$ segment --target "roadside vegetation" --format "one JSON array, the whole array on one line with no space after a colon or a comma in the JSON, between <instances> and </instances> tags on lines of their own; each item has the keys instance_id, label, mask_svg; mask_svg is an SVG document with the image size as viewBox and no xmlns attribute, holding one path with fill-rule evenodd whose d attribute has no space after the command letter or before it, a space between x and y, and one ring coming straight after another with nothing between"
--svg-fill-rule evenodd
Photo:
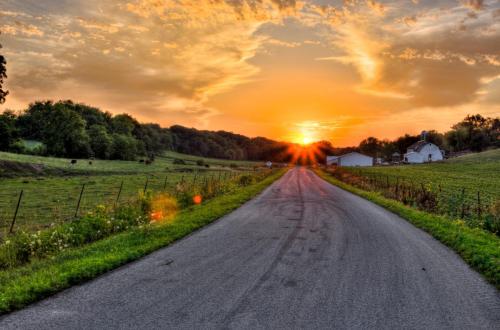
<instances>
[{"instance_id":1,"label":"roadside vegetation","mask_svg":"<svg viewBox=\"0 0 500 330\"><path fill-rule=\"evenodd\" d=\"M499 151L493 151L482 154L467 156L443 163L424 165L397 167L363 168L349 168L334 170L316 169L318 175L333 184L367 199L399 215L418 227L424 230L455 251L473 268L479 272L491 283L500 289L500 240L498 226L500 215L498 204L498 191L500 177L498 173ZM447 193L443 188L448 184L453 185L458 182L469 185L468 189L477 189L494 197L489 205L485 203L482 207L483 213L478 217L472 206L465 206L466 211L462 218L463 202L462 198L457 205L453 197L456 186L452 186ZM440 184L443 189L442 198L434 202L433 197L429 197ZM455 209L456 205L459 209L459 214L445 211ZM428 208L431 201L436 204L436 209ZM411 180L416 188L413 192L410 185ZM404 177L406 181L401 178L402 171L407 171ZM449 198L445 198L446 194L451 194ZM389 177L389 185L386 184Z\"/></svg>"},{"instance_id":2,"label":"roadside vegetation","mask_svg":"<svg viewBox=\"0 0 500 330\"><path fill-rule=\"evenodd\" d=\"M141 257L157 249L165 246L199 228L219 218L253 197L283 174L285 170L266 170L253 173L241 173L222 183L215 180L202 181L198 184L179 183L175 193L153 192L140 193L135 199L115 208L104 205L100 205L76 220L59 224L34 233L19 231L9 236L0 246L0 313L8 312L82 281L90 279L104 272Z\"/></svg>"},{"instance_id":3,"label":"roadside vegetation","mask_svg":"<svg viewBox=\"0 0 500 330\"><path fill-rule=\"evenodd\" d=\"M437 163L400 166L391 166L356 168L346 168L342 167L327 170L338 179L365 190L376 191L386 197L427 212L444 215L457 219L461 219L466 225L472 228L479 228L500 235L500 148L480 153L472 154Z\"/></svg>"},{"instance_id":4,"label":"roadside vegetation","mask_svg":"<svg viewBox=\"0 0 500 330\"><path fill-rule=\"evenodd\" d=\"M175 194L179 187L189 185L197 185L207 182L216 182L223 184L243 174L253 174L263 170L263 163L244 161L232 161L204 158L172 152L167 152L157 157L155 161L149 164L137 161L125 161L95 160L90 163L86 160L78 160L73 165L71 159L46 157L0 152L0 183L2 188L0 192L0 242L10 229L14 220L14 230L34 231L70 221L92 210L99 204L115 206L126 203L140 192L161 192ZM16 214L18 202L19 206Z\"/></svg>"}]
</instances>

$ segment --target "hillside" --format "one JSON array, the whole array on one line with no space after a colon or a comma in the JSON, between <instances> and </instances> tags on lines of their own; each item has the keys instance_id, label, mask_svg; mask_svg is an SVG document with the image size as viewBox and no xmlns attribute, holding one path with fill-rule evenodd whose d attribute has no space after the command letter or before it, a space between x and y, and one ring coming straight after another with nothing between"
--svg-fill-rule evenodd
<instances>
[{"instance_id":1,"label":"hillside","mask_svg":"<svg viewBox=\"0 0 500 330\"><path fill-rule=\"evenodd\" d=\"M262 165L262 162L240 161L233 161L220 159L206 158L168 151L157 157L154 162L148 165L140 161L143 157L136 161L104 160L92 160L91 162L87 159L77 159L76 164L71 164L72 159L51 157L36 156L4 152L0 152L0 177L43 175L87 175L110 174L128 174L161 172L170 170L179 171L191 169L205 169L209 168L213 170L223 169L230 167L250 168L254 166ZM197 166L198 161L203 166ZM209 164L207 168L205 164Z\"/></svg>"}]
</instances>

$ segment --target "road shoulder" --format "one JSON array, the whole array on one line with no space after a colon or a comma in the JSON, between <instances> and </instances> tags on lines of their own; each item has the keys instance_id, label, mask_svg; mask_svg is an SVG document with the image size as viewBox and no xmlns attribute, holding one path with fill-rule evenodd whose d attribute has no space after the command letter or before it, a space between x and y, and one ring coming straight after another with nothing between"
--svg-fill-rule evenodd
<instances>
[{"instance_id":1,"label":"road shoulder","mask_svg":"<svg viewBox=\"0 0 500 330\"><path fill-rule=\"evenodd\" d=\"M384 197L378 193L365 191L342 182L335 178L320 170L315 170L315 173L324 180L342 189L364 198L396 214L405 219L415 226L425 231L445 245L457 252L466 263L481 274L493 285L500 290L500 238L493 234L488 233L481 230L467 227L463 222L417 210L390 199Z\"/></svg>"}]
</instances>

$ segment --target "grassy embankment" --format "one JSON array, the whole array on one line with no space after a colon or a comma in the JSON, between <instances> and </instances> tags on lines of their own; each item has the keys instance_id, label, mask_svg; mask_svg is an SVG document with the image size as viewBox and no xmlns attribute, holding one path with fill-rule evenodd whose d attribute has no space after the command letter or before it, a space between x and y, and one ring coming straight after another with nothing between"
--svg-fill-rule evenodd
<instances>
[{"instance_id":1,"label":"grassy embankment","mask_svg":"<svg viewBox=\"0 0 500 330\"><path fill-rule=\"evenodd\" d=\"M83 184L85 185L78 213L83 214L101 204L111 205L116 203L119 194L119 202L127 202L145 188L147 181L147 190L173 192L179 182L200 182L215 178L219 180L228 180L232 175L247 172L253 172L254 168L264 164L256 162L220 160L168 152L149 165L135 161L117 161L93 160L91 165L88 160L79 160L72 166L69 159L34 156L0 152L0 240L9 229L21 190L23 190L23 196L14 228L32 231L43 229L50 225L65 222L74 217Z\"/></svg>"},{"instance_id":2,"label":"grassy embankment","mask_svg":"<svg viewBox=\"0 0 500 330\"><path fill-rule=\"evenodd\" d=\"M483 229L470 227L464 220L444 215L432 214L383 196L381 192L364 190L345 183L322 170L315 171L325 180L344 189L367 199L399 215L430 234L444 244L456 251L470 266L478 271L491 283L500 289L500 237ZM499 150L477 155L472 155L442 163L414 166L373 168L363 169L352 169L355 173L380 174L395 177L405 176L414 180L420 180L437 184L459 187L465 185L470 189L478 189L489 192L498 198L498 193L500 177L499 173L498 160Z\"/></svg>"},{"instance_id":3,"label":"grassy embankment","mask_svg":"<svg viewBox=\"0 0 500 330\"><path fill-rule=\"evenodd\" d=\"M286 170L278 170L264 179L252 184L234 189L229 193L217 196L200 205L192 206L180 211L175 218L167 223L133 227L126 231L84 246L76 248L67 249L55 254L51 258L35 259L26 265L0 271L0 313L8 312L55 293L76 284L93 278L103 273L126 263L137 259L177 240L225 215L253 197L281 176Z\"/></svg>"}]
</instances>

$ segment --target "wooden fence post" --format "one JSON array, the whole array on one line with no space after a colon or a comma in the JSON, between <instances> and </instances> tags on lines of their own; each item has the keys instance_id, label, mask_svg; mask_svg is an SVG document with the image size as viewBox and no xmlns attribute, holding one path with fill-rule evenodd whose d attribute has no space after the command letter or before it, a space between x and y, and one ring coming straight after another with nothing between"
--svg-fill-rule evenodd
<instances>
[{"instance_id":1,"label":"wooden fence post","mask_svg":"<svg viewBox=\"0 0 500 330\"><path fill-rule=\"evenodd\" d=\"M9 234L12 234L13 232L14 227L20 205L23 195L23 190L21 190L18 200L18 201L13 218L11 224L9 231Z\"/></svg>"},{"instance_id":2,"label":"wooden fence post","mask_svg":"<svg viewBox=\"0 0 500 330\"><path fill-rule=\"evenodd\" d=\"M75 219L78 215L79 210L81 201L84 191L85 187L85 182L82 186L82 189L81 189L77 205L75 212L74 218L75 216Z\"/></svg>"},{"instance_id":3,"label":"wooden fence post","mask_svg":"<svg viewBox=\"0 0 500 330\"><path fill-rule=\"evenodd\" d=\"M116 200L115 201L115 208L118 203L119 199L121 195L122 190L124 182L122 180L121 182L117 196Z\"/></svg>"},{"instance_id":4,"label":"wooden fence post","mask_svg":"<svg viewBox=\"0 0 500 330\"><path fill-rule=\"evenodd\" d=\"M462 202L461 214L461 218L462 220L465 216L465 188L462 188L461 198Z\"/></svg>"},{"instance_id":5,"label":"wooden fence post","mask_svg":"<svg viewBox=\"0 0 500 330\"><path fill-rule=\"evenodd\" d=\"M166 174L163 187L163 191L167 190L166 189L168 177Z\"/></svg>"},{"instance_id":6,"label":"wooden fence post","mask_svg":"<svg viewBox=\"0 0 500 330\"><path fill-rule=\"evenodd\" d=\"M143 193L145 194L147 190L149 182L149 177L147 177L145 184Z\"/></svg>"}]
</instances>

